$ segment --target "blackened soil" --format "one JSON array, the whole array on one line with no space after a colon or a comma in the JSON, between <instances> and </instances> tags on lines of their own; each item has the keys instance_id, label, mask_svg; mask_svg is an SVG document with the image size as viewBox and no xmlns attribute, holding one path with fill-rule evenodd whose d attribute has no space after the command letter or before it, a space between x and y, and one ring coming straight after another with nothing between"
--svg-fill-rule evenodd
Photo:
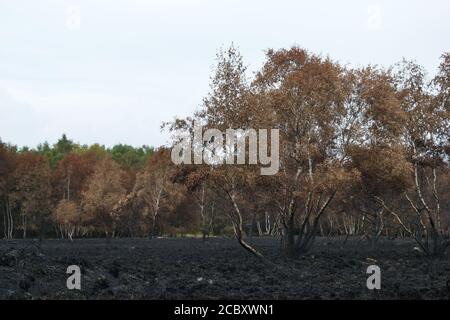
<instances>
[{"instance_id":1,"label":"blackened soil","mask_svg":"<svg viewBox=\"0 0 450 320\"><path fill-rule=\"evenodd\" d=\"M37 241L0 241L0 299L7 299L450 299L450 258L428 259L413 249L414 243L407 241L384 241L373 251L365 241L321 238L317 240L314 250L307 255L296 260L288 259L279 254L280 241L272 238L254 238L252 243L279 267L264 263L246 252L231 238L211 238L204 242L200 239L167 239L75 240L74 244L66 240L46 240L39 249ZM81 290L69 291L66 286L68 265L77 265L82 269ZM367 268L371 265L378 265L381 269L381 290L371 291L366 288Z\"/></svg>"}]
</instances>

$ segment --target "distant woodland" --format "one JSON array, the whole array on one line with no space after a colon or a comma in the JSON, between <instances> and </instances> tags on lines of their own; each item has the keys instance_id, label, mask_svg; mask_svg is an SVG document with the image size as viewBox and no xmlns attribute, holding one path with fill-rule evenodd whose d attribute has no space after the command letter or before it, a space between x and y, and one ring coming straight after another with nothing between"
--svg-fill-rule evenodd
<instances>
[{"instance_id":1,"label":"distant woodland","mask_svg":"<svg viewBox=\"0 0 450 320\"><path fill-rule=\"evenodd\" d=\"M317 236L359 237L376 247L380 238L406 237L414 240L419 251L428 256L442 255L450 245L450 53L442 54L438 73L431 75L413 61L404 60L390 67L370 66L352 68L297 47L267 51L264 65L250 76L238 50L233 47L218 52L216 67L210 79L211 90L192 117L176 119L162 126L173 134L173 142L177 142L177 129L192 130L194 122L201 123L205 128L280 129L280 171L274 176L261 176L258 165L173 165L170 148L137 147L119 145L109 148L99 145L80 145L64 135L53 145L44 143L33 149L0 142L0 227L4 238L49 238L191 236L203 237L225 235L235 236L243 248L256 255L262 255L247 241L250 236L276 236L282 239L282 249L286 254L297 256L310 251Z\"/></svg>"}]
</instances>

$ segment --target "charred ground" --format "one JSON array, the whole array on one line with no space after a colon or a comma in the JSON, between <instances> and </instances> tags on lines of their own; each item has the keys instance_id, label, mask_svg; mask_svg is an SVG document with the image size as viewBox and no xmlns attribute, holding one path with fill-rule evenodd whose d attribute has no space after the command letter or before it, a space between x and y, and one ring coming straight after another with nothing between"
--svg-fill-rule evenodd
<instances>
[{"instance_id":1,"label":"charred ground","mask_svg":"<svg viewBox=\"0 0 450 320\"><path fill-rule=\"evenodd\" d=\"M235 240L226 238L211 238L204 242L199 239L184 238L180 239L136 239L110 240L100 239L67 241L61 240L45 240L40 250L36 241L0 241L0 298L5 299L446 299L450 298L448 283L450 276L450 261L447 257L436 260L425 258L412 249L413 243L399 240L382 242L376 250L372 250L365 241L321 238L317 240L317 245L310 254L295 260L287 259L279 254L279 240L271 238L258 238L251 241L271 260L282 267L276 269L263 263L240 248ZM366 289L367 267L373 264L380 266L382 274L382 290L375 292ZM82 272L82 291L70 291L66 288L67 266L80 265Z\"/></svg>"}]
</instances>

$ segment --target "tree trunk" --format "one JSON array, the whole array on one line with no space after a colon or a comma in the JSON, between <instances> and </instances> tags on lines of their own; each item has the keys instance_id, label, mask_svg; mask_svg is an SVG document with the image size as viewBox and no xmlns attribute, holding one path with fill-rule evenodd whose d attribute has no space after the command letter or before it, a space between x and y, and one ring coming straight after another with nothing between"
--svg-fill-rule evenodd
<instances>
[{"instance_id":1,"label":"tree trunk","mask_svg":"<svg viewBox=\"0 0 450 320\"><path fill-rule=\"evenodd\" d=\"M22 217L22 223L23 235L23 239L26 239L27 235L27 219L26 214L23 214Z\"/></svg>"},{"instance_id":2,"label":"tree trunk","mask_svg":"<svg viewBox=\"0 0 450 320\"><path fill-rule=\"evenodd\" d=\"M234 195L227 192L227 194L229 197L233 205L234 211L236 213L236 217L231 213L230 212L229 216L233 225L235 235L237 239L239 244L247 251L254 255L255 256L264 260L266 260L262 254L245 241L244 237L243 226L243 222L242 215L240 211L239 207L235 200Z\"/></svg>"},{"instance_id":3,"label":"tree trunk","mask_svg":"<svg viewBox=\"0 0 450 320\"><path fill-rule=\"evenodd\" d=\"M152 216L152 224L150 232L148 238L152 240L155 235L156 231L157 217L158 213L156 213L156 214Z\"/></svg>"}]
</instances>

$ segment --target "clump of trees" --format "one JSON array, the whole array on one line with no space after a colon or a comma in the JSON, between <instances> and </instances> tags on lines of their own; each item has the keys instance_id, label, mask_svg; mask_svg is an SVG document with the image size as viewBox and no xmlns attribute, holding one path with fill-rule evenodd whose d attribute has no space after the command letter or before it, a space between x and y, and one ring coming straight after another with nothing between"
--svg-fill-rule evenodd
<instances>
[{"instance_id":1,"label":"clump of trees","mask_svg":"<svg viewBox=\"0 0 450 320\"><path fill-rule=\"evenodd\" d=\"M217 68L211 82L211 91L200 110L190 118L176 120L168 126L174 132L182 128L192 133L194 122L201 123L205 129L216 128L223 132L227 129L275 128L280 130L280 169L277 175L261 177L256 169L250 165L230 166L185 165L179 171L178 181L193 191L207 185L229 202L226 212L239 242L243 247L256 255L261 255L245 241L244 221L260 219L259 210L265 212L266 228L282 237L284 249L288 255L296 256L309 252L317 235L363 235L375 246L381 236L412 236L426 255L442 255L449 245L448 234L449 201L444 196L449 191L449 54L443 54L438 75L428 82L423 68L411 61L403 61L389 70L372 66L356 69L346 68L328 57L324 58L297 47L267 52L267 59L259 72L249 82L242 58L234 47L219 53ZM205 146L212 141L202 141Z\"/></svg>"},{"instance_id":2,"label":"clump of trees","mask_svg":"<svg viewBox=\"0 0 450 320\"><path fill-rule=\"evenodd\" d=\"M5 238L37 236L57 236L65 238L101 236L110 237L153 237L159 235L199 235L205 239L211 235L234 234L243 248L258 256L263 257L246 238L257 235L281 236L284 252L292 257L307 253L313 246L317 236L357 236L366 238L374 248L382 237L410 237L416 242L419 250L430 256L442 256L449 247L450 209L450 171L449 164L450 142L450 54L444 54L437 74L430 80L422 67L411 61L403 61L388 69L372 66L357 68L345 67L330 58L317 55L298 47L267 51L266 61L258 72L250 76L237 49L232 47L218 53L216 69L211 79L211 91L205 98L200 109L190 117L165 124L165 128L174 133L174 143L178 142L177 130L182 129L192 135L195 123L224 132L229 129L280 129L279 149L280 169L276 175L261 176L258 166L246 164L239 165L173 164L170 157L170 149L118 145L108 149L101 145L81 146L64 136L54 146L44 143L33 150L0 143L0 209L4 216L0 223ZM201 141L202 148L213 141Z\"/></svg>"}]
</instances>

